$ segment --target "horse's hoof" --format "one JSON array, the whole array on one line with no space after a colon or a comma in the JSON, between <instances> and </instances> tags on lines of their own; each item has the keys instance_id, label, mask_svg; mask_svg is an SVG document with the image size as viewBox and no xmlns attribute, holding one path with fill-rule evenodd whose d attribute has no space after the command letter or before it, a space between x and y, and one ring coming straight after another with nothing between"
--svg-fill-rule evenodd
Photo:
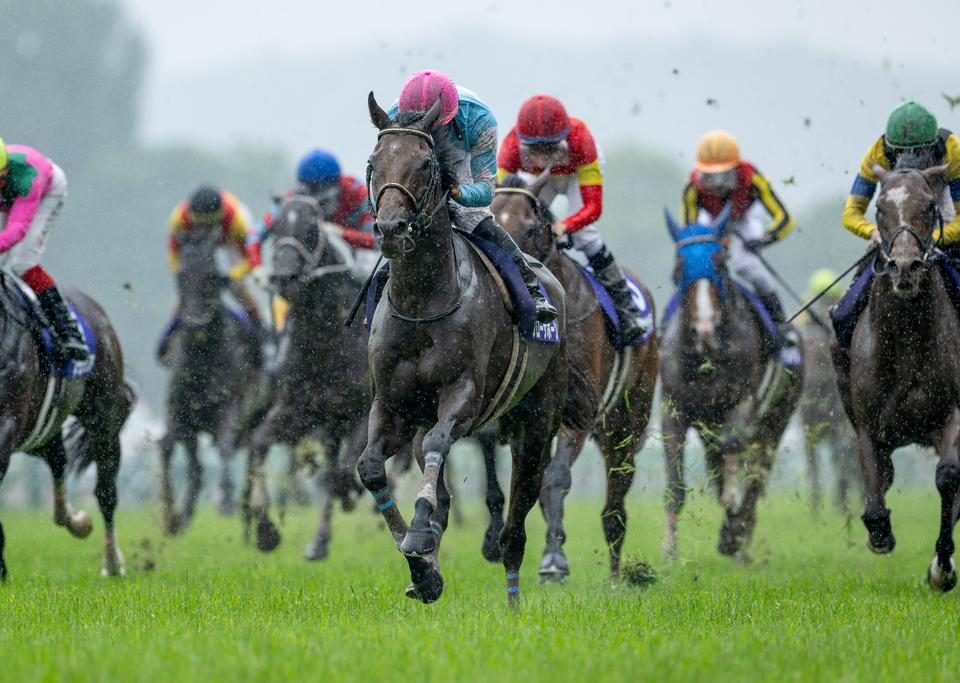
<instances>
[{"instance_id":1,"label":"horse's hoof","mask_svg":"<svg viewBox=\"0 0 960 683\"><path fill-rule=\"evenodd\" d=\"M93 528L93 524L92 519L89 514L84 511L78 511L71 515L67 526L68 530L74 537L82 539L90 535Z\"/></svg>"},{"instance_id":2,"label":"horse's hoof","mask_svg":"<svg viewBox=\"0 0 960 683\"><path fill-rule=\"evenodd\" d=\"M940 566L935 554L932 561L928 568L927 577L928 584L931 588L940 592L948 592L956 587L958 578L957 576L956 567L953 557L950 558L950 570L945 572Z\"/></svg>"},{"instance_id":3,"label":"horse's hoof","mask_svg":"<svg viewBox=\"0 0 960 683\"><path fill-rule=\"evenodd\" d=\"M546 552L543 557L538 572L541 583L546 583L550 582L561 583L565 582L570 573L569 566L566 556L561 552Z\"/></svg>"},{"instance_id":4,"label":"horse's hoof","mask_svg":"<svg viewBox=\"0 0 960 683\"><path fill-rule=\"evenodd\" d=\"M433 530L428 527L422 530L410 528L402 540L399 548L401 553L409 557L426 557L432 555L436 550L437 544L437 540Z\"/></svg>"},{"instance_id":5,"label":"horse's hoof","mask_svg":"<svg viewBox=\"0 0 960 683\"><path fill-rule=\"evenodd\" d=\"M405 593L406 597L418 600L425 604L430 604L437 601L442 595L444 584L443 578L438 570L432 569L429 574L423 581L416 583L412 583L406 588Z\"/></svg>"},{"instance_id":6,"label":"horse's hoof","mask_svg":"<svg viewBox=\"0 0 960 683\"><path fill-rule=\"evenodd\" d=\"M485 535L481 550L483 558L492 563L500 563L502 559L501 551L499 541L499 532L493 532L492 529L488 529Z\"/></svg>"},{"instance_id":7,"label":"horse's hoof","mask_svg":"<svg viewBox=\"0 0 960 683\"><path fill-rule=\"evenodd\" d=\"M268 519L261 519L257 525L257 549L263 552L270 552L276 549L279 545L281 541L281 534L275 525Z\"/></svg>"},{"instance_id":8,"label":"horse's hoof","mask_svg":"<svg viewBox=\"0 0 960 683\"><path fill-rule=\"evenodd\" d=\"M324 538L325 539L315 539L309 544L307 546L304 552L305 559L312 561L318 561L326 559L329 553L328 546L328 539Z\"/></svg>"},{"instance_id":9,"label":"horse's hoof","mask_svg":"<svg viewBox=\"0 0 960 683\"><path fill-rule=\"evenodd\" d=\"M881 555L889 554L894 550L896 543L895 537L891 532L887 537L875 537L874 534L868 534L868 538L867 543L868 547L874 554Z\"/></svg>"},{"instance_id":10,"label":"horse's hoof","mask_svg":"<svg viewBox=\"0 0 960 683\"><path fill-rule=\"evenodd\" d=\"M729 528L726 524L722 527L718 541L717 550L722 555L731 557L737 554L740 549L740 542L736 535Z\"/></svg>"}]
</instances>

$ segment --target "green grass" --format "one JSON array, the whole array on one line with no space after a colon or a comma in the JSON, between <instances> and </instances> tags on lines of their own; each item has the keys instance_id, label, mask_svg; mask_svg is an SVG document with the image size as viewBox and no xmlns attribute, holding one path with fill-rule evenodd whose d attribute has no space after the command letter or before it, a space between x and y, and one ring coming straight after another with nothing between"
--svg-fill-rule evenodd
<instances>
[{"instance_id":1,"label":"green grass","mask_svg":"<svg viewBox=\"0 0 960 683\"><path fill-rule=\"evenodd\" d=\"M373 513L338 514L330 560L310 565L299 554L312 533L314 511L298 510L286 521L284 544L270 557L242 545L237 519L223 520L206 509L185 537L166 541L156 530L156 512L121 509L118 528L130 575L120 581L99 579L100 526L89 540L77 542L38 513L3 511L12 581L0 589L0 681L79 680L249 681L295 679L320 680L577 680L770 680L956 681L959 658L956 643L960 594L934 595L923 582L936 531L937 495L931 491L897 494L890 498L898 547L891 557L874 557L866 548L861 524L830 512L815 523L798 497L782 495L762 502L753 566L737 567L714 551L720 515L712 501L697 495L685 512L680 531L682 560L666 567L658 555L663 516L655 500L632 504L626 555L650 561L657 568L658 582L643 590L609 582L596 503L576 502L569 506L567 547L574 573L566 585L538 586L535 576L544 534L539 512L530 515L527 560L523 568L523 608L515 614L506 608L503 569L486 563L479 557L482 511L471 507L469 525L451 529L444 541L445 595L429 607L402 597L409 573ZM142 569L149 558L156 568Z\"/></svg>"}]
</instances>

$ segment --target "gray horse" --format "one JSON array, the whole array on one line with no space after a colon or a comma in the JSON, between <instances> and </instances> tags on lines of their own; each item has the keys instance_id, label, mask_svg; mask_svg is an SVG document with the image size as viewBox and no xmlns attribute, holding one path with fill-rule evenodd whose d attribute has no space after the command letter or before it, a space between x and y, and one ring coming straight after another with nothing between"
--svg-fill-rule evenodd
<instances>
[{"instance_id":1,"label":"gray horse","mask_svg":"<svg viewBox=\"0 0 960 683\"><path fill-rule=\"evenodd\" d=\"M244 434L241 429L244 415L252 406L261 385L259 366L260 350L254 336L243 325L223 302L221 296L229 280L220 273L216 260L218 237L216 231L196 229L179 234L180 268L176 277L180 300L180 322L172 342L171 376L167 407L167 431L160 443L162 471L161 494L165 530L172 535L185 529L192 519L201 490L203 473L198 451L198 436L202 433L210 433L222 460L220 483L220 511L225 514L232 511L234 487L229 465ZM172 455L177 442L185 446L188 458L188 483L182 510L177 512L171 473Z\"/></svg>"}]
</instances>

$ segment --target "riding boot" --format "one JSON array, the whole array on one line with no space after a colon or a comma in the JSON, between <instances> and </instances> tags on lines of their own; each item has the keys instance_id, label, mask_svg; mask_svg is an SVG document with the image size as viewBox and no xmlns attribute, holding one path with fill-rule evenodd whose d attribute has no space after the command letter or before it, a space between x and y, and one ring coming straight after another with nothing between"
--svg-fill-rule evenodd
<instances>
[{"instance_id":1,"label":"riding boot","mask_svg":"<svg viewBox=\"0 0 960 683\"><path fill-rule=\"evenodd\" d=\"M610 294L616 308L621 327L620 334L625 343L641 337L648 332L649 328L635 302L622 271L616 262L611 252L604 246L602 250L588 259L596 277Z\"/></svg>"},{"instance_id":2,"label":"riding boot","mask_svg":"<svg viewBox=\"0 0 960 683\"><path fill-rule=\"evenodd\" d=\"M88 362L90 358L89 351L83 338L77 319L68 308L56 286L50 286L38 295L38 300L44 313L50 321L58 355L64 360L68 360L80 364Z\"/></svg>"},{"instance_id":3,"label":"riding boot","mask_svg":"<svg viewBox=\"0 0 960 683\"><path fill-rule=\"evenodd\" d=\"M473 234L494 244L504 250L511 259L518 267L524 283L536 307L536 319L542 323L548 323L556 319L557 311L554 306L547 301L540 288L539 281L534 271L510 235L494 221L493 217L487 217L475 227Z\"/></svg>"},{"instance_id":4,"label":"riding boot","mask_svg":"<svg viewBox=\"0 0 960 683\"><path fill-rule=\"evenodd\" d=\"M757 295L769 313L778 330L776 351L781 365L792 366L799 365L802 361L799 346L799 338L793 326L787 323L783 307L778 295L775 291L763 292L757 290Z\"/></svg>"}]
</instances>

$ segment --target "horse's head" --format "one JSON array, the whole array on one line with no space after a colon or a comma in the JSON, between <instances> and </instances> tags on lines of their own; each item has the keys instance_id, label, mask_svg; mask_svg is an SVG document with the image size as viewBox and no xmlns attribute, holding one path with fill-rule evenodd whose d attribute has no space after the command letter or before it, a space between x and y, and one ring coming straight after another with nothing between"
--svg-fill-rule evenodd
<instances>
[{"instance_id":1,"label":"horse's head","mask_svg":"<svg viewBox=\"0 0 960 683\"><path fill-rule=\"evenodd\" d=\"M881 240L881 257L884 262L884 273L891 277L894 295L906 299L913 298L920 292L922 283L936 250L939 229L943 226L939 203L944 187L943 175L948 166L943 165L921 170L903 168L891 171L875 167L881 186L876 205L876 218Z\"/></svg>"},{"instance_id":2,"label":"horse's head","mask_svg":"<svg viewBox=\"0 0 960 683\"><path fill-rule=\"evenodd\" d=\"M717 331L722 321L722 298L728 285L725 262L725 240L730 208L729 204L710 225L695 223L684 226L677 224L668 211L664 211L669 234L676 244L676 261L674 278L682 297L681 325L688 327L694 335L696 352L703 354L717 349L718 345Z\"/></svg>"},{"instance_id":3,"label":"horse's head","mask_svg":"<svg viewBox=\"0 0 960 683\"><path fill-rule=\"evenodd\" d=\"M271 281L275 284L280 295L289 300L294 298L302 283L308 280L315 269L325 262L329 243L326 233L322 226L323 213L321 204L312 197L304 195L294 195L282 203L278 210L271 228L273 240Z\"/></svg>"},{"instance_id":4,"label":"horse's head","mask_svg":"<svg viewBox=\"0 0 960 683\"><path fill-rule=\"evenodd\" d=\"M413 251L421 239L430 232L436 217L446 210L447 197L446 192L452 181L445 173L446 164L441 161L439 148L446 144L445 133L438 125L441 104L439 99L427 112L401 116L398 122L393 122L378 104L371 91L368 102L371 119L379 131L377 144L368 161L367 182L371 205L375 220L375 235L386 258L395 258Z\"/></svg>"},{"instance_id":5,"label":"horse's head","mask_svg":"<svg viewBox=\"0 0 960 683\"><path fill-rule=\"evenodd\" d=\"M176 237L179 256L179 269L176 277L180 303L180 312L184 325L188 327L202 327L213 319L220 306L220 295L224 282L224 277L220 272L217 261L216 254L220 239L220 225L211 225L197 224L190 229L179 232Z\"/></svg>"},{"instance_id":6,"label":"horse's head","mask_svg":"<svg viewBox=\"0 0 960 683\"><path fill-rule=\"evenodd\" d=\"M553 217L548 206L538 198L539 189L542 189L542 183L538 182L529 187L523 179L515 175L510 175L497 188L490 208L497 221L514 239L522 251L532 255L542 261L546 260L556 248L556 241L552 231Z\"/></svg>"}]
</instances>

